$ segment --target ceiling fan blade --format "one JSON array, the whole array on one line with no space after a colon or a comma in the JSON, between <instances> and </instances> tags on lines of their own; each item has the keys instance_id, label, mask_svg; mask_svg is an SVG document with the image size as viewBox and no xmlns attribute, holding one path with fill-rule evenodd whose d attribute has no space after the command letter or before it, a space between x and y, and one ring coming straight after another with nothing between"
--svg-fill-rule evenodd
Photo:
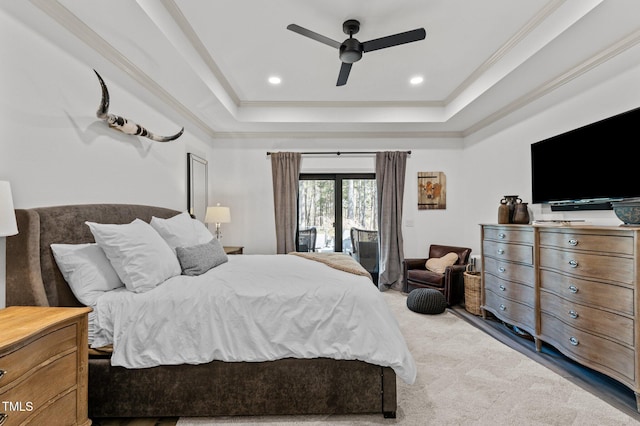
<instances>
[{"instance_id":1,"label":"ceiling fan blade","mask_svg":"<svg viewBox=\"0 0 640 426\"><path fill-rule=\"evenodd\" d=\"M337 41L331 39L327 37L312 31L294 24L287 25L287 29L320 42L324 44L328 45L337 49L340 47L341 43Z\"/></svg>"},{"instance_id":2,"label":"ceiling fan blade","mask_svg":"<svg viewBox=\"0 0 640 426\"><path fill-rule=\"evenodd\" d=\"M342 86L346 84L348 79L349 75L352 65L352 63L347 63L343 62L341 66L336 86Z\"/></svg>"},{"instance_id":3,"label":"ceiling fan blade","mask_svg":"<svg viewBox=\"0 0 640 426\"><path fill-rule=\"evenodd\" d=\"M363 52L367 52L389 47L421 40L425 39L426 32L423 28L413 30L401 33L372 40L362 43Z\"/></svg>"}]
</instances>

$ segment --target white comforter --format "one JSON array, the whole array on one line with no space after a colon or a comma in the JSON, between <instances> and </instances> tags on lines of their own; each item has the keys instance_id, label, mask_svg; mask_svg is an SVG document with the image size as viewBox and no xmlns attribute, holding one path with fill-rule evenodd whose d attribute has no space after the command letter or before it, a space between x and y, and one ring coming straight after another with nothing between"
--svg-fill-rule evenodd
<instances>
[{"instance_id":1,"label":"white comforter","mask_svg":"<svg viewBox=\"0 0 640 426\"><path fill-rule=\"evenodd\" d=\"M108 292L100 297L95 307L96 336L91 346L98 347L113 343L112 365L130 368L142 368L160 365L207 363L213 360L259 362L290 357L301 358L327 358L357 360L393 368L399 378L410 384L415 381L417 369L395 318L378 290L368 278L337 270L319 262L289 255L243 255L229 257L229 261L197 277L179 276L170 279L147 293L133 293L122 288Z\"/></svg>"}]
</instances>

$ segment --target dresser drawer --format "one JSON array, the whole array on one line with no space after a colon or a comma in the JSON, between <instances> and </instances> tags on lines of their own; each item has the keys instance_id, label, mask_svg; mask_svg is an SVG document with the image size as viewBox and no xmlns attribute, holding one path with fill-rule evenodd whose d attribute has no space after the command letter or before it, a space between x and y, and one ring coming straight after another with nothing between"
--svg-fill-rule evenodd
<instances>
[{"instance_id":1,"label":"dresser drawer","mask_svg":"<svg viewBox=\"0 0 640 426\"><path fill-rule=\"evenodd\" d=\"M491 257L503 260L525 263L531 265L533 264L533 247L525 245L504 243L493 241L484 241L483 246L483 252L484 256Z\"/></svg>"},{"instance_id":2,"label":"dresser drawer","mask_svg":"<svg viewBox=\"0 0 640 426\"><path fill-rule=\"evenodd\" d=\"M42 409L34 413L31 413L32 417L29 417L25 426L39 426L43 425L52 426L65 426L70 424L68 419L75 419L77 408L76 406L77 396L75 389Z\"/></svg>"},{"instance_id":3,"label":"dresser drawer","mask_svg":"<svg viewBox=\"0 0 640 426\"><path fill-rule=\"evenodd\" d=\"M0 358L0 370L5 370L6 372L0 379L0 392L10 385L12 381L56 355L75 348L76 346L76 324L72 324L39 337L27 346L23 347Z\"/></svg>"},{"instance_id":4,"label":"dresser drawer","mask_svg":"<svg viewBox=\"0 0 640 426\"><path fill-rule=\"evenodd\" d=\"M553 269L580 277L584 277L615 281L623 283L632 284L634 276L634 262L632 258L591 254L579 252L540 247L540 267Z\"/></svg>"},{"instance_id":5,"label":"dresser drawer","mask_svg":"<svg viewBox=\"0 0 640 426\"><path fill-rule=\"evenodd\" d=\"M578 360L582 363L599 371L604 372L620 380L633 383L635 378L634 359L634 350L609 340L573 328L545 312L541 312L541 338L551 343L568 356Z\"/></svg>"},{"instance_id":6,"label":"dresser drawer","mask_svg":"<svg viewBox=\"0 0 640 426\"><path fill-rule=\"evenodd\" d=\"M484 226L484 240L495 240L507 242L512 242L530 244L534 244L534 234L532 228L512 227L504 226L502 227Z\"/></svg>"},{"instance_id":7,"label":"dresser drawer","mask_svg":"<svg viewBox=\"0 0 640 426\"><path fill-rule=\"evenodd\" d=\"M18 424L45 407L51 400L57 397L66 390L74 388L77 382L77 352L72 352L28 373L22 380L18 380L13 387L0 394L0 401L5 401L24 404L31 402L33 410L12 410L6 411L4 406L0 406L0 410L9 416L10 424Z\"/></svg>"},{"instance_id":8,"label":"dresser drawer","mask_svg":"<svg viewBox=\"0 0 640 426\"><path fill-rule=\"evenodd\" d=\"M545 291L540 291L540 302L541 310L560 319L569 325L595 334L602 335L630 346L634 344L634 323L633 319L587 306L574 303L552 294Z\"/></svg>"},{"instance_id":9,"label":"dresser drawer","mask_svg":"<svg viewBox=\"0 0 640 426\"><path fill-rule=\"evenodd\" d=\"M528 306L511 300L496 294L491 291L485 291L485 308L494 313L494 314L508 323L521 326L531 333L534 333L535 327L535 318L534 309Z\"/></svg>"},{"instance_id":10,"label":"dresser drawer","mask_svg":"<svg viewBox=\"0 0 640 426\"><path fill-rule=\"evenodd\" d=\"M488 274L485 277L485 289L492 292L501 297L504 297L533 307L535 299L535 295L534 288L531 286L510 281L504 280Z\"/></svg>"},{"instance_id":11,"label":"dresser drawer","mask_svg":"<svg viewBox=\"0 0 640 426\"><path fill-rule=\"evenodd\" d=\"M600 253L606 253L632 255L634 252L634 241L633 236L618 236L577 233L567 229L552 231L540 231L540 245L556 247L557 248L596 251Z\"/></svg>"},{"instance_id":12,"label":"dresser drawer","mask_svg":"<svg viewBox=\"0 0 640 426\"><path fill-rule=\"evenodd\" d=\"M534 267L521 264L512 263L488 257L484 257L484 271L488 274L490 274L506 280L517 281L526 284L533 285L535 277Z\"/></svg>"},{"instance_id":13,"label":"dresser drawer","mask_svg":"<svg viewBox=\"0 0 640 426\"><path fill-rule=\"evenodd\" d=\"M603 308L629 315L634 315L634 291L632 288L577 278L570 276L547 270L540 270L540 288L554 293L572 302Z\"/></svg>"}]
</instances>

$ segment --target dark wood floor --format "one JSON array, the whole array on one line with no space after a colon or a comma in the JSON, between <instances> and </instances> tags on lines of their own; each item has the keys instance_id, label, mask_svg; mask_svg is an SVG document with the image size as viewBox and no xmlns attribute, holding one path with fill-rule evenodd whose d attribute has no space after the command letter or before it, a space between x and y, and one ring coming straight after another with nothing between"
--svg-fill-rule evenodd
<instances>
[{"instance_id":1,"label":"dark wood floor","mask_svg":"<svg viewBox=\"0 0 640 426\"><path fill-rule=\"evenodd\" d=\"M108 419L94 419L91 426L175 426L179 418L175 417L167 418L130 418Z\"/></svg>"},{"instance_id":2,"label":"dark wood floor","mask_svg":"<svg viewBox=\"0 0 640 426\"><path fill-rule=\"evenodd\" d=\"M640 422L640 414L636 409L636 401L634 392L619 382L567 358L550 345L543 343L541 352L536 351L534 341L519 335L506 325L493 317L484 319L480 316L476 316L466 311L463 307L457 306L450 309L450 311L510 347L546 367L627 414Z\"/></svg>"}]
</instances>

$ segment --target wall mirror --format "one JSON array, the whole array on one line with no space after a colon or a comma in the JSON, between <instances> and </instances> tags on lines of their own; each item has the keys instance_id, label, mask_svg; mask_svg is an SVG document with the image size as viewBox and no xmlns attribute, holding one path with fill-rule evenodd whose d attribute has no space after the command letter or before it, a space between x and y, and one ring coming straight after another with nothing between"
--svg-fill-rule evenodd
<instances>
[{"instance_id":1,"label":"wall mirror","mask_svg":"<svg viewBox=\"0 0 640 426\"><path fill-rule=\"evenodd\" d=\"M188 208L188 212L194 217L204 223L208 201L208 161L191 153L187 153L187 165L188 189L187 194L188 198L187 202Z\"/></svg>"}]
</instances>

